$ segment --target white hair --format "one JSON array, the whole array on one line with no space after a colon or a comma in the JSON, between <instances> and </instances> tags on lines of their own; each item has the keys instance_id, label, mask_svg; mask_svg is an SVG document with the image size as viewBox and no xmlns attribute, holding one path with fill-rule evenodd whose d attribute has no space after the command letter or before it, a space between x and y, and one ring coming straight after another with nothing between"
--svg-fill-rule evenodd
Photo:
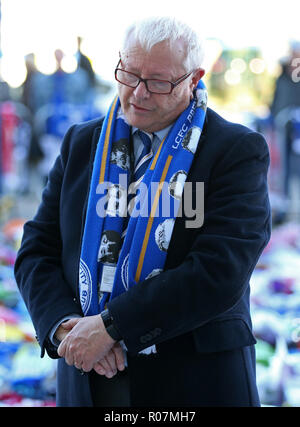
<instances>
[{"instance_id":1,"label":"white hair","mask_svg":"<svg viewBox=\"0 0 300 427\"><path fill-rule=\"evenodd\" d=\"M168 41L172 44L178 40L182 40L184 42L186 49L186 57L183 65L187 72L200 67L203 61L204 55L204 51L203 42L195 31L186 24L172 17L152 17L134 23L126 30L123 45L123 51L126 51L130 42L133 38L134 42L138 42L145 51L150 51L153 46L164 41Z\"/></svg>"}]
</instances>

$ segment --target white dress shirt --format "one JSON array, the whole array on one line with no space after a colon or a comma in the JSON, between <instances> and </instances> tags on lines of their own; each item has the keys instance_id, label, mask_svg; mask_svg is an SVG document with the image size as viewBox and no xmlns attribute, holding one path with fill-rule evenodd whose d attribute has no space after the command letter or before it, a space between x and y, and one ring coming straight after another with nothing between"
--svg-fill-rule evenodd
<instances>
[{"instance_id":1,"label":"white dress shirt","mask_svg":"<svg viewBox=\"0 0 300 427\"><path fill-rule=\"evenodd\" d=\"M169 126L159 131L155 132L152 134L147 133L150 137L152 141L152 148L153 154L154 156L164 138L166 137L168 133L172 126L172 125ZM133 146L134 162L134 166L136 166L136 163L143 149L143 144L137 132L139 128L133 127L132 126Z\"/></svg>"}]
</instances>

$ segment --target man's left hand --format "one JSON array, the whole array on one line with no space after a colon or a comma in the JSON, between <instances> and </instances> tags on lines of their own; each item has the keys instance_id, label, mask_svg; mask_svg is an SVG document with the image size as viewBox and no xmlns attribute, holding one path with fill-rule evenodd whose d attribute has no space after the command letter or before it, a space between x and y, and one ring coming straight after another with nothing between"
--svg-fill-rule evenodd
<instances>
[{"instance_id":1,"label":"man's left hand","mask_svg":"<svg viewBox=\"0 0 300 427\"><path fill-rule=\"evenodd\" d=\"M76 366L86 372L91 371L96 363L97 362L105 357L111 349L115 342L106 331L101 315L96 315L94 316L89 316L79 319L70 319L67 323L72 329L59 345L58 350L58 355L65 358L67 364ZM69 323L73 323L70 326Z\"/></svg>"}]
</instances>

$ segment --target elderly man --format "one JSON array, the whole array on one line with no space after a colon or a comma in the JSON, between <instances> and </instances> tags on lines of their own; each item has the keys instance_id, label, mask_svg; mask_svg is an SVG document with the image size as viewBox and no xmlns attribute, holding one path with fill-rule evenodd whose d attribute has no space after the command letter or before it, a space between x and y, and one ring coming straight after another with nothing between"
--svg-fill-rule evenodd
<instances>
[{"instance_id":1,"label":"elderly man","mask_svg":"<svg viewBox=\"0 0 300 427\"><path fill-rule=\"evenodd\" d=\"M186 25L169 18L152 18L128 28L115 73L118 84L118 94L104 119L73 126L67 133L43 194L43 199L35 218L25 225L23 239L15 267L16 279L33 321L42 350L58 360L57 404L62 406L260 406L255 377L255 354L249 306L249 278L270 235L270 211L267 191L268 149L263 137L243 126L226 121L206 106L207 96L203 82L202 49L196 34Z\"/></svg>"}]
</instances>

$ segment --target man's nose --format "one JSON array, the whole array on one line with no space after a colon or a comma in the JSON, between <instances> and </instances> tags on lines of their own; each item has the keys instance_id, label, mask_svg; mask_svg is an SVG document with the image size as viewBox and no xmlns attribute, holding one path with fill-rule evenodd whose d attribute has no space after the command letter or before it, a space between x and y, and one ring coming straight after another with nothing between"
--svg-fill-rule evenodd
<instances>
[{"instance_id":1,"label":"man's nose","mask_svg":"<svg viewBox=\"0 0 300 427\"><path fill-rule=\"evenodd\" d=\"M145 82L141 81L140 81L137 87L135 88L134 93L135 97L138 98L144 98L149 97L150 94L147 89Z\"/></svg>"}]
</instances>

